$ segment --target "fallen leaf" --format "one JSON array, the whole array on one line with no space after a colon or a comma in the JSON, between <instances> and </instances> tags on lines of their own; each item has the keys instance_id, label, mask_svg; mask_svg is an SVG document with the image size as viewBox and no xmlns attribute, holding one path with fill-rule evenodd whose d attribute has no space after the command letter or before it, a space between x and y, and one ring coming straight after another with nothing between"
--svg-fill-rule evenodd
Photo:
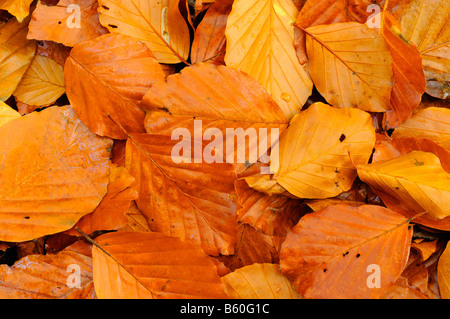
<instances>
[{"instance_id":1,"label":"fallen leaf","mask_svg":"<svg viewBox=\"0 0 450 319\"><path fill-rule=\"evenodd\" d=\"M288 230L290 230L307 211L302 203L300 199L294 199L281 195L274 195L270 196L250 188L245 180L237 180L235 184L237 199L237 217L239 222L246 223L268 235L274 235L285 236Z\"/></svg>"},{"instance_id":2,"label":"fallen leaf","mask_svg":"<svg viewBox=\"0 0 450 319\"><path fill-rule=\"evenodd\" d=\"M450 29L449 25L450 13L450 8L445 0L414 0L405 10L400 18L402 33L406 39L416 45L422 57L422 64L425 76L427 80L427 94L446 99L450 96L450 57L450 47L449 43L450 39Z\"/></svg>"},{"instance_id":3,"label":"fallen leaf","mask_svg":"<svg viewBox=\"0 0 450 319\"><path fill-rule=\"evenodd\" d=\"M36 45L35 41L30 41L26 39L27 29L29 18L20 23L15 18L6 23L0 25L0 46L2 49L0 52L0 79L2 80L2 84L0 88L0 101L6 101L14 91L19 83L23 75L26 71L34 56L36 49Z\"/></svg>"},{"instance_id":4,"label":"fallen leaf","mask_svg":"<svg viewBox=\"0 0 450 319\"><path fill-rule=\"evenodd\" d=\"M236 208L234 190L235 173L231 164L223 163L214 163L206 165L202 163L195 163L191 157L191 162L175 164L172 157L172 150L176 142L168 136L148 134L130 134L126 148L126 167L137 183L138 197L136 201L138 208L145 216L152 231L160 232L170 236L183 238L191 240L205 249L208 255L233 254L236 232L235 216Z\"/></svg>"},{"instance_id":5,"label":"fallen leaf","mask_svg":"<svg viewBox=\"0 0 450 319\"><path fill-rule=\"evenodd\" d=\"M440 145L447 149L450 149L450 109L439 107L428 107L417 111L404 123L395 129L392 137L403 137L405 136L430 139Z\"/></svg>"},{"instance_id":6,"label":"fallen leaf","mask_svg":"<svg viewBox=\"0 0 450 319\"><path fill-rule=\"evenodd\" d=\"M111 32L118 33L134 37L145 43L153 53L160 63L173 63L186 62L189 55L190 47L190 38L188 25L185 22L178 8L179 0L165 0L149 2L148 1L124 0L99 0L99 6L98 10L101 24Z\"/></svg>"},{"instance_id":7,"label":"fallen leaf","mask_svg":"<svg viewBox=\"0 0 450 319\"><path fill-rule=\"evenodd\" d=\"M22 22L29 14L29 12L30 6L33 1L34 0L0 0L0 9L5 10L6 10L11 14L16 17L16 18L18 22Z\"/></svg>"},{"instance_id":8,"label":"fallen leaf","mask_svg":"<svg viewBox=\"0 0 450 319\"><path fill-rule=\"evenodd\" d=\"M221 278L222 281L225 287L225 291L230 298L235 299L300 299L301 297L292 287L290 281L280 272L279 265L266 263L260 264L256 263L239 269Z\"/></svg>"},{"instance_id":9,"label":"fallen leaf","mask_svg":"<svg viewBox=\"0 0 450 319\"><path fill-rule=\"evenodd\" d=\"M20 118L21 116L19 113L6 104L4 102L0 101L0 127L8 123L9 121Z\"/></svg>"},{"instance_id":10,"label":"fallen leaf","mask_svg":"<svg viewBox=\"0 0 450 319\"><path fill-rule=\"evenodd\" d=\"M225 32L228 16L231 11L233 0L222 0L214 3L208 10L200 23L196 29L191 50L191 63L204 62L211 62L215 64L225 64L224 60L226 45L226 39Z\"/></svg>"},{"instance_id":11,"label":"fallen leaf","mask_svg":"<svg viewBox=\"0 0 450 319\"><path fill-rule=\"evenodd\" d=\"M0 148L2 155L0 159L0 240L9 241L24 241L69 229L84 215L93 211L106 193L108 181L110 149L112 145L111 140L99 137L89 131L76 116L70 106L60 107L53 106L38 113L30 114L0 127Z\"/></svg>"},{"instance_id":12,"label":"fallen leaf","mask_svg":"<svg viewBox=\"0 0 450 319\"><path fill-rule=\"evenodd\" d=\"M304 30L306 34L306 45L309 62L309 72L316 87L329 104L339 107L353 107L372 112L383 112L390 109L390 100L393 83L392 56L384 38L374 30L365 25L354 22L330 24L310 27Z\"/></svg>"},{"instance_id":13,"label":"fallen leaf","mask_svg":"<svg viewBox=\"0 0 450 319\"><path fill-rule=\"evenodd\" d=\"M368 162L375 142L375 133L370 116L364 112L353 108L338 109L319 102L310 106L306 111L302 111L291 120L289 127L280 138L279 149L279 163L273 158L271 162L271 171L275 172L273 179L292 194L300 198L325 198L332 197L350 189L356 176L355 164Z\"/></svg>"},{"instance_id":14,"label":"fallen leaf","mask_svg":"<svg viewBox=\"0 0 450 319\"><path fill-rule=\"evenodd\" d=\"M306 52L306 34L303 30L311 26L333 24L342 22L354 22L365 23L370 13L366 11L371 2L367 0L307 0L296 19L295 24L295 40L294 44L296 49L296 53L301 64L305 64L308 60Z\"/></svg>"},{"instance_id":15,"label":"fallen leaf","mask_svg":"<svg viewBox=\"0 0 450 319\"><path fill-rule=\"evenodd\" d=\"M47 6L39 1L32 15L27 38L30 39L54 41L65 45L66 46L72 47L83 41L91 40L108 33L107 29L102 27L99 22L99 17L97 12L98 4L96 0L60 0L56 6Z\"/></svg>"},{"instance_id":16,"label":"fallen leaf","mask_svg":"<svg viewBox=\"0 0 450 319\"><path fill-rule=\"evenodd\" d=\"M126 139L127 136L123 129L129 132L145 132L143 122L145 115L139 104L146 91L156 82L164 79L164 75L151 51L147 47L137 40L121 34L108 34L89 41L85 41L74 47L71 51L64 67L67 96L73 108L85 125L96 134L117 139Z\"/></svg>"},{"instance_id":17,"label":"fallen leaf","mask_svg":"<svg viewBox=\"0 0 450 319\"><path fill-rule=\"evenodd\" d=\"M311 94L313 85L308 74L298 61L293 45L294 37L294 21L299 12L291 0L235 0L230 14L228 18L225 34L227 39L225 61L226 65L240 70L247 73L254 78L264 87L283 110L286 117L290 119L294 114L298 113L307 99Z\"/></svg>"},{"instance_id":18,"label":"fallen leaf","mask_svg":"<svg viewBox=\"0 0 450 319\"><path fill-rule=\"evenodd\" d=\"M17 100L26 104L40 107L45 106L52 105L59 97L65 93L64 78L64 72L63 67L51 59L42 56L36 55L13 93Z\"/></svg>"},{"instance_id":19,"label":"fallen leaf","mask_svg":"<svg viewBox=\"0 0 450 319\"><path fill-rule=\"evenodd\" d=\"M422 260L426 261L437 249L437 240L432 240L434 241L424 241L420 243L412 243L411 246L417 250L420 253Z\"/></svg>"},{"instance_id":20,"label":"fallen leaf","mask_svg":"<svg viewBox=\"0 0 450 319\"><path fill-rule=\"evenodd\" d=\"M400 277L398 281L386 289L381 299L428 299L427 295L422 293L416 289L410 287L408 283L406 278Z\"/></svg>"},{"instance_id":21,"label":"fallen leaf","mask_svg":"<svg viewBox=\"0 0 450 319\"><path fill-rule=\"evenodd\" d=\"M236 244L233 255L216 257L221 261L232 271L247 266L257 263L278 263L279 257L279 250L277 238L278 236L272 236L264 234L264 233L248 224L240 223L237 227L237 238L235 242ZM279 236L280 237L285 238L285 236Z\"/></svg>"},{"instance_id":22,"label":"fallen leaf","mask_svg":"<svg viewBox=\"0 0 450 319\"><path fill-rule=\"evenodd\" d=\"M190 67L183 69L181 73L169 76L165 82L156 83L145 95L140 106L148 112L145 121L145 126L148 133L170 136L176 140L176 132L184 132L199 143L206 144L203 140L214 140L206 145L207 149L202 154L195 154L199 161L220 163L225 162L235 164L238 171L242 170L241 166L247 162L253 163L267 153L267 149L278 141L278 136L288 126L288 120L281 109L255 80L244 73L225 66L218 66L208 63L197 63ZM255 137L246 139L245 135L251 136L252 132ZM203 160L197 157L202 156Z\"/></svg>"},{"instance_id":23,"label":"fallen leaf","mask_svg":"<svg viewBox=\"0 0 450 319\"><path fill-rule=\"evenodd\" d=\"M132 232L132 231L137 232L151 232L150 228L147 221L145 217L139 210L136 205L135 201L133 201L129 208L125 213L125 215L127 218L127 224L121 228L120 227L119 231Z\"/></svg>"},{"instance_id":24,"label":"fallen leaf","mask_svg":"<svg viewBox=\"0 0 450 319\"><path fill-rule=\"evenodd\" d=\"M23 258L10 267L6 265L0 265L0 297L3 299L95 299L95 293L93 285L92 263L92 259L83 255L73 252L61 252L54 255L30 255ZM70 277L75 271L79 276Z\"/></svg>"},{"instance_id":25,"label":"fallen leaf","mask_svg":"<svg viewBox=\"0 0 450 319\"><path fill-rule=\"evenodd\" d=\"M109 181L106 195L92 213L86 215L81 218L74 227L78 227L82 231L87 234L89 234L99 230L116 230L126 225L128 221L126 214L127 210L130 208L131 202L137 198L137 192L135 188L135 180L124 167L119 167L115 165L112 165L110 170ZM72 235L80 235L76 229L73 228L66 232Z\"/></svg>"},{"instance_id":26,"label":"fallen leaf","mask_svg":"<svg viewBox=\"0 0 450 319\"><path fill-rule=\"evenodd\" d=\"M414 151L393 159L358 166L358 175L360 179L373 187L375 191L378 189L395 198L402 203L405 207L409 208L417 213L426 212L438 220L450 215L450 211L447 203L450 198L450 174L444 170L438 157L431 153L419 151Z\"/></svg>"},{"instance_id":27,"label":"fallen leaf","mask_svg":"<svg viewBox=\"0 0 450 319\"><path fill-rule=\"evenodd\" d=\"M409 253L412 231L408 219L383 207L370 205L355 207L343 205L335 205L304 216L288 235L281 248L281 270L291 281L301 295L306 298L380 298L387 287L398 279L406 265ZM377 274L379 280L378 285L376 278Z\"/></svg>"},{"instance_id":28,"label":"fallen leaf","mask_svg":"<svg viewBox=\"0 0 450 319\"><path fill-rule=\"evenodd\" d=\"M223 286L218 275L214 263L206 256L201 248L174 237L168 237L158 233L117 232L103 235L96 238L97 245L92 247L94 282L96 294L101 299L161 299L172 298L181 299L204 298L226 298ZM162 272L163 268L168 270Z\"/></svg>"},{"instance_id":29,"label":"fallen leaf","mask_svg":"<svg viewBox=\"0 0 450 319\"><path fill-rule=\"evenodd\" d=\"M408 119L421 101L421 98L426 89L426 83L424 74L422 68L422 60L419 52L414 44L405 42L401 33L398 33L399 25L393 16L389 12L385 12L382 17L383 21L383 26L382 33L393 59L392 65L393 71L393 85L390 103L391 109L386 112L386 122L387 128L394 128Z\"/></svg>"}]
</instances>

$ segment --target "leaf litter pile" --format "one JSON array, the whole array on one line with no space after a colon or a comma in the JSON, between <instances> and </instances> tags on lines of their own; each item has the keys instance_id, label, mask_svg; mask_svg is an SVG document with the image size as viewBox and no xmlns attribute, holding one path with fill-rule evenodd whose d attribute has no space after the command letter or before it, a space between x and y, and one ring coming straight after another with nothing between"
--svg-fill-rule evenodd
<instances>
[{"instance_id":1,"label":"leaf litter pile","mask_svg":"<svg viewBox=\"0 0 450 319\"><path fill-rule=\"evenodd\" d=\"M346 298L433 299L450 297L450 134L450 7L447 0L393 0L389 1L349 0L39 0L0 0L0 298Z\"/></svg>"}]
</instances>

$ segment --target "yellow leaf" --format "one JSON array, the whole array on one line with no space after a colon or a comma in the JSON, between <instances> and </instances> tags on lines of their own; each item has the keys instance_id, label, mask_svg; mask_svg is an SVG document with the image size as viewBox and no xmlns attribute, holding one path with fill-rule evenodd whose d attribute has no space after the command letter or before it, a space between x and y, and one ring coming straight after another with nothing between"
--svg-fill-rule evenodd
<instances>
[{"instance_id":1,"label":"yellow leaf","mask_svg":"<svg viewBox=\"0 0 450 319\"><path fill-rule=\"evenodd\" d=\"M280 105L288 118L299 112L301 108L311 94L313 85L307 73L298 61L293 44L294 40L294 28L293 24L298 14L298 10L291 0L236 0L233 4L232 10L228 18L226 30L227 45L225 59L226 65L236 68L247 73L253 77L271 94L273 99Z\"/></svg>"},{"instance_id":2,"label":"yellow leaf","mask_svg":"<svg viewBox=\"0 0 450 319\"><path fill-rule=\"evenodd\" d=\"M439 158L435 154L418 151L413 151L414 152L389 160L358 166L358 175L362 181L366 182L376 190L384 192L399 200L402 204L418 213L425 211L434 217L440 219L450 215L450 208L448 204L450 200L450 174L442 168Z\"/></svg>"},{"instance_id":3,"label":"yellow leaf","mask_svg":"<svg viewBox=\"0 0 450 319\"><path fill-rule=\"evenodd\" d=\"M309 60L309 71L314 83L318 90L331 105L342 107L353 107L372 112L383 112L389 109L391 93L393 84L392 57L383 37L365 25L353 22L320 25L305 29L307 34L306 41L307 52Z\"/></svg>"},{"instance_id":4,"label":"yellow leaf","mask_svg":"<svg viewBox=\"0 0 450 319\"><path fill-rule=\"evenodd\" d=\"M402 32L405 38L416 45L422 57L422 65L427 82L427 93L445 99L450 95L450 88L448 83L450 81L450 7L447 0L414 0L407 8L400 18Z\"/></svg>"},{"instance_id":5,"label":"yellow leaf","mask_svg":"<svg viewBox=\"0 0 450 319\"><path fill-rule=\"evenodd\" d=\"M64 74L63 67L51 59L43 56L35 56L26 72L22 78L13 94L19 101L30 105L39 106L47 106L52 104L65 92L64 81Z\"/></svg>"},{"instance_id":6,"label":"yellow leaf","mask_svg":"<svg viewBox=\"0 0 450 319\"><path fill-rule=\"evenodd\" d=\"M0 9L6 10L11 14L16 17L16 19L20 22L21 22L29 15L29 11L30 5L33 1L34 0L0 0Z\"/></svg>"},{"instance_id":7,"label":"yellow leaf","mask_svg":"<svg viewBox=\"0 0 450 319\"><path fill-rule=\"evenodd\" d=\"M16 111L3 102L1 100L0 103L0 127L4 125L10 121L21 117L21 115Z\"/></svg>"},{"instance_id":8,"label":"yellow leaf","mask_svg":"<svg viewBox=\"0 0 450 319\"><path fill-rule=\"evenodd\" d=\"M0 89L0 101L5 101L13 93L34 56L36 49L35 41L31 41L26 39L27 32L28 19L21 23L18 22L14 19L0 26L0 80L1 84Z\"/></svg>"},{"instance_id":9,"label":"yellow leaf","mask_svg":"<svg viewBox=\"0 0 450 319\"><path fill-rule=\"evenodd\" d=\"M429 107L418 111L414 114L404 123L395 129L392 137L413 137L430 139L445 148L450 149L450 109L439 107Z\"/></svg>"},{"instance_id":10,"label":"yellow leaf","mask_svg":"<svg viewBox=\"0 0 450 319\"><path fill-rule=\"evenodd\" d=\"M278 264L262 263L263 264L257 263L243 267L232 272L221 278L221 279L224 284L226 293L230 298L237 299L298 299L302 297L295 291L288 279L282 274Z\"/></svg>"},{"instance_id":11,"label":"yellow leaf","mask_svg":"<svg viewBox=\"0 0 450 319\"><path fill-rule=\"evenodd\" d=\"M305 111L300 112L292 119L288 128L280 138L279 149L279 162L275 156L271 156L271 171L276 172L274 178L278 183L292 194L301 198L326 198L335 196L350 189L356 176L356 171L354 164L360 164L367 163L371 155L375 141L375 132L370 115L357 109L348 108L338 109L319 102L313 104Z\"/></svg>"},{"instance_id":12,"label":"yellow leaf","mask_svg":"<svg viewBox=\"0 0 450 319\"><path fill-rule=\"evenodd\" d=\"M179 0L143 1L131 0L99 0L99 6L98 10L100 14L99 18L102 25L107 28L110 32L123 34L137 38L147 45L160 63L178 63L187 59L189 55L190 47L190 40L189 29L178 9Z\"/></svg>"}]
</instances>

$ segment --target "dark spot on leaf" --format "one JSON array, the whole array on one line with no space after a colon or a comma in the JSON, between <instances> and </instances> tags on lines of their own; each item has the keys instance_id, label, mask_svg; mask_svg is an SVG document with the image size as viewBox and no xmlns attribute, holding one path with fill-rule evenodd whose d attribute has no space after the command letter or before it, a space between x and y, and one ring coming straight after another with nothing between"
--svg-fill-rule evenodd
<instances>
[{"instance_id":1,"label":"dark spot on leaf","mask_svg":"<svg viewBox=\"0 0 450 319\"><path fill-rule=\"evenodd\" d=\"M118 26L110 24L107 25L110 26L112 28L118 28Z\"/></svg>"},{"instance_id":2,"label":"dark spot on leaf","mask_svg":"<svg viewBox=\"0 0 450 319\"><path fill-rule=\"evenodd\" d=\"M58 20L58 24L61 24L63 22L59 21Z\"/></svg>"},{"instance_id":3,"label":"dark spot on leaf","mask_svg":"<svg viewBox=\"0 0 450 319\"><path fill-rule=\"evenodd\" d=\"M26 216L23 218L27 219L30 219L30 216Z\"/></svg>"},{"instance_id":4,"label":"dark spot on leaf","mask_svg":"<svg viewBox=\"0 0 450 319\"><path fill-rule=\"evenodd\" d=\"M359 252L356 256L356 258L359 258L360 256Z\"/></svg>"},{"instance_id":5,"label":"dark spot on leaf","mask_svg":"<svg viewBox=\"0 0 450 319\"><path fill-rule=\"evenodd\" d=\"M39 46L43 46L44 44L45 43L41 41L37 41L37 43Z\"/></svg>"},{"instance_id":6,"label":"dark spot on leaf","mask_svg":"<svg viewBox=\"0 0 450 319\"><path fill-rule=\"evenodd\" d=\"M414 165L417 166L423 166L424 164L424 162L419 162L416 158L415 161Z\"/></svg>"},{"instance_id":7,"label":"dark spot on leaf","mask_svg":"<svg viewBox=\"0 0 450 319\"><path fill-rule=\"evenodd\" d=\"M342 142L346 139L346 136L343 134L342 134L339 139L341 143Z\"/></svg>"},{"instance_id":8,"label":"dark spot on leaf","mask_svg":"<svg viewBox=\"0 0 450 319\"><path fill-rule=\"evenodd\" d=\"M108 9L110 8L104 5L101 6L106 10L110 10Z\"/></svg>"},{"instance_id":9,"label":"dark spot on leaf","mask_svg":"<svg viewBox=\"0 0 450 319\"><path fill-rule=\"evenodd\" d=\"M161 110L165 112L170 113L169 109L166 107L161 107L163 108L158 108Z\"/></svg>"},{"instance_id":10,"label":"dark spot on leaf","mask_svg":"<svg viewBox=\"0 0 450 319\"><path fill-rule=\"evenodd\" d=\"M323 269L324 274L327 270L326 267L325 269Z\"/></svg>"}]
</instances>

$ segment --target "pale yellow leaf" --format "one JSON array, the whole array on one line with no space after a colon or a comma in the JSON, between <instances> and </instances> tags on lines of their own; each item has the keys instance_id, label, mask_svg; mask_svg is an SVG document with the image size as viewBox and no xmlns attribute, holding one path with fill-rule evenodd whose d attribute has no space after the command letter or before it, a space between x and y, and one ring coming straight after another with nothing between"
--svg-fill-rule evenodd
<instances>
[{"instance_id":1,"label":"pale yellow leaf","mask_svg":"<svg viewBox=\"0 0 450 319\"><path fill-rule=\"evenodd\" d=\"M226 30L227 45L225 59L226 65L236 68L247 73L254 78L270 93L272 97L282 108L288 118L299 112L307 99L311 94L313 85L309 76L298 60L294 48L294 28L293 24L298 14L298 10L291 0L236 0L233 4L232 10L228 18Z\"/></svg>"},{"instance_id":2,"label":"pale yellow leaf","mask_svg":"<svg viewBox=\"0 0 450 319\"><path fill-rule=\"evenodd\" d=\"M4 125L8 122L17 118L20 118L21 116L18 112L13 109L6 104L4 102L0 101L0 127Z\"/></svg>"},{"instance_id":3,"label":"pale yellow leaf","mask_svg":"<svg viewBox=\"0 0 450 319\"><path fill-rule=\"evenodd\" d=\"M53 104L65 92L63 67L51 59L46 57L37 55L32 61L29 67L22 78L13 94L17 99L19 101L29 105L40 106L47 106Z\"/></svg>"},{"instance_id":4,"label":"pale yellow leaf","mask_svg":"<svg viewBox=\"0 0 450 319\"><path fill-rule=\"evenodd\" d=\"M374 30L362 24L354 22L346 22L327 25L321 25L310 27L305 30L307 34L306 41L307 52L309 61L309 71L314 83L318 90L331 105L342 107L353 107L372 112L383 112L390 109L390 100L393 83L392 58L391 54L383 37Z\"/></svg>"},{"instance_id":5,"label":"pale yellow leaf","mask_svg":"<svg viewBox=\"0 0 450 319\"><path fill-rule=\"evenodd\" d=\"M360 179L371 186L376 190L384 192L399 200L404 206L413 210L418 213L422 212L426 212L435 218L440 219L450 215L450 207L448 204L450 201L450 174L444 170L438 157L431 153L416 151L410 153L393 159L358 166L358 175Z\"/></svg>"}]
</instances>

